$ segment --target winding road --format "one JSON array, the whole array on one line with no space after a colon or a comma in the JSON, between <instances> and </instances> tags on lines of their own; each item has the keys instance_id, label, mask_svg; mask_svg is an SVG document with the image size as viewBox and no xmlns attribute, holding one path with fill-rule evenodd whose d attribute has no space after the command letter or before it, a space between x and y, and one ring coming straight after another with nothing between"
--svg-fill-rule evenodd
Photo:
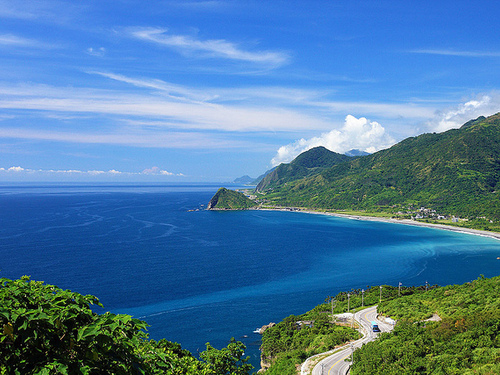
<instances>
[{"instance_id":1,"label":"winding road","mask_svg":"<svg viewBox=\"0 0 500 375\"><path fill-rule=\"evenodd\" d=\"M313 368L312 375L344 375L348 372L351 362L345 360L350 357L352 352L366 343L376 339L377 333L372 332L371 321L377 321L380 329L383 333L392 330L393 326L384 322L377 320L377 306L370 307L355 313L354 318L360 325L360 331L364 334L362 338L346 345L343 350L341 350L322 360Z\"/></svg>"}]
</instances>

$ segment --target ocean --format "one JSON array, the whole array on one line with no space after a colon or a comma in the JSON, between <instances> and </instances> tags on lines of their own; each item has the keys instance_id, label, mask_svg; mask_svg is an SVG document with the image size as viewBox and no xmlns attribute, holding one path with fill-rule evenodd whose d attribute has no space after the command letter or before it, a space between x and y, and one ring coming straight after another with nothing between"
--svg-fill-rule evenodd
<instances>
[{"instance_id":1,"label":"ocean","mask_svg":"<svg viewBox=\"0 0 500 375\"><path fill-rule=\"evenodd\" d=\"M77 292L97 296L107 311L130 314L149 323L150 338L174 340L195 354L204 350L206 341L219 348L226 345L231 337L244 342L252 362L258 369L260 336L253 333L256 328L311 309L329 296L345 290L383 284L393 285L452 284L460 284L483 276L490 277L500 274L500 242L490 238L435 229L294 212L266 211L206 211L206 204L220 186L196 184L170 185L45 185L25 184L17 186L4 184L0 186L0 277L18 278L24 275Z\"/></svg>"}]
</instances>

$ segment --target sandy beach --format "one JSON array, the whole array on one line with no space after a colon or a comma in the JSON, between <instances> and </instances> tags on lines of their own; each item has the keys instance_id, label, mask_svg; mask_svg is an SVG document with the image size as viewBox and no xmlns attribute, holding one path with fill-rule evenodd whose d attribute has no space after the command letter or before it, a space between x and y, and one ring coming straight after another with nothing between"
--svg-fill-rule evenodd
<instances>
[{"instance_id":1,"label":"sandy beach","mask_svg":"<svg viewBox=\"0 0 500 375\"><path fill-rule=\"evenodd\" d=\"M291 211L295 212L299 212L311 214L317 214L351 219L356 220L373 221L409 225L418 226L445 230L462 233L487 237L500 240L500 233L480 230L466 228L462 228L441 224L427 223L406 219L396 219L376 217L345 214L339 213L325 212L309 210L296 209ZM290 209L284 208L277 208L273 209L269 208L258 208L258 210L290 211Z\"/></svg>"}]
</instances>

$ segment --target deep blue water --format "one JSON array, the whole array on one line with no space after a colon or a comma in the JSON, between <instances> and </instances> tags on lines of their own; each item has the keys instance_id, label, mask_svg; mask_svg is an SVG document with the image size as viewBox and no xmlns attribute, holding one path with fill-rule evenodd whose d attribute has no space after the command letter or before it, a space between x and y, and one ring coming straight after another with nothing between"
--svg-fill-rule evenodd
<instances>
[{"instance_id":1,"label":"deep blue water","mask_svg":"<svg viewBox=\"0 0 500 375\"><path fill-rule=\"evenodd\" d=\"M126 186L4 186L0 187L0 277L17 278L23 275L81 293L97 295L107 310L134 315L149 322L150 337L157 339L164 338L178 342L194 353L203 350L206 342L222 348L232 336L244 342L254 365L258 365L260 337L252 333L255 328L290 315L303 313L339 291L381 284L403 285L464 283L483 275L488 277L500 275L500 242L489 238L419 227L354 220L302 213L263 211L213 212L202 209L219 187L212 185Z\"/></svg>"}]
</instances>

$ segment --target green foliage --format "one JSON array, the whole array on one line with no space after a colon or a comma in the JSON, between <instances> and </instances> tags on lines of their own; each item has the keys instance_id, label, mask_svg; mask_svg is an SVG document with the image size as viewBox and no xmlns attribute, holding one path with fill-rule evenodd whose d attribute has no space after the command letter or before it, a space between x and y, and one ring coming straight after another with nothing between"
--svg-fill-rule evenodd
<instances>
[{"instance_id":1,"label":"green foliage","mask_svg":"<svg viewBox=\"0 0 500 375\"><path fill-rule=\"evenodd\" d=\"M407 139L386 150L337 164L325 170L298 179L285 176L276 180L271 190L266 192L265 199L273 205L342 210L346 209L395 212L412 206L432 208L443 214L472 218L485 216L489 219L500 220L500 114L487 118L480 118L467 124L462 128L436 134L425 134ZM256 189L262 193L265 189Z\"/></svg>"},{"instance_id":2,"label":"green foliage","mask_svg":"<svg viewBox=\"0 0 500 375\"><path fill-rule=\"evenodd\" d=\"M244 347L240 342L231 341L228 347L218 351L207 344L207 352L200 353L204 361L200 362L178 344L163 340L158 341L148 340L145 331L147 324L128 315L106 313L98 314L92 311L91 305L102 306L96 297L89 295L85 296L24 277L20 280L0 279L0 374L180 374L200 374L204 375L221 374L247 374L251 367L241 358ZM212 372L216 363L217 372Z\"/></svg>"},{"instance_id":3,"label":"green foliage","mask_svg":"<svg viewBox=\"0 0 500 375\"><path fill-rule=\"evenodd\" d=\"M323 147L316 147L304 152L298 156L290 164L281 164L263 178L256 187L256 191L260 192L264 192L275 187L288 182L293 181L319 173L335 165L346 161L352 159L351 157L333 152Z\"/></svg>"},{"instance_id":4,"label":"green foliage","mask_svg":"<svg viewBox=\"0 0 500 375\"><path fill-rule=\"evenodd\" d=\"M311 355L327 351L340 344L359 337L359 333L351 328L336 325L331 323L331 316L326 312L315 309L300 316L296 316L292 315L286 318L275 326L266 330L263 335L261 349L263 359L272 363L266 374L273 375L277 375L296 374L296 367ZM309 327L306 323L300 327L297 323L300 321L313 321L313 325Z\"/></svg>"},{"instance_id":5,"label":"green foliage","mask_svg":"<svg viewBox=\"0 0 500 375\"><path fill-rule=\"evenodd\" d=\"M388 301L384 301L379 305L378 310L381 314L393 317L397 319L403 318L412 321L418 321L429 318L435 313L442 317L456 317L468 314L480 313L486 310L497 309L500 311L500 277L488 279L483 277L478 278L478 279L462 285L451 285L432 289L425 293L411 295L406 298L396 299Z\"/></svg>"},{"instance_id":6,"label":"green foliage","mask_svg":"<svg viewBox=\"0 0 500 375\"><path fill-rule=\"evenodd\" d=\"M233 337L227 347L220 350L213 348L208 342L206 346L206 350L200 354L201 359L206 363L205 369L202 375L244 375L249 373L253 366L247 363L248 358L243 358L245 347L241 342L236 342Z\"/></svg>"},{"instance_id":7,"label":"green foliage","mask_svg":"<svg viewBox=\"0 0 500 375\"><path fill-rule=\"evenodd\" d=\"M256 206L255 202L251 200L242 193L224 188L220 188L216 193L211 199L208 205L208 209L229 209L233 210L242 209L247 209Z\"/></svg>"},{"instance_id":8,"label":"green foliage","mask_svg":"<svg viewBox=\"0 0 500 375\"><path fill-rule=\"evenodd\" d=\"M497 374L500 367L500 302L498 297L500 292L500 277L489 279L482 277L464 285L457 285L435 288L424 293L418 293L383 302L379 306L379 312L399 319L393 333L380 335L379 340L365 345L359 350L355 351L354 365L350 371L354 374ZM435 313L442 317L441 321L423 321Z\"/></svg>"}]
</instances>

